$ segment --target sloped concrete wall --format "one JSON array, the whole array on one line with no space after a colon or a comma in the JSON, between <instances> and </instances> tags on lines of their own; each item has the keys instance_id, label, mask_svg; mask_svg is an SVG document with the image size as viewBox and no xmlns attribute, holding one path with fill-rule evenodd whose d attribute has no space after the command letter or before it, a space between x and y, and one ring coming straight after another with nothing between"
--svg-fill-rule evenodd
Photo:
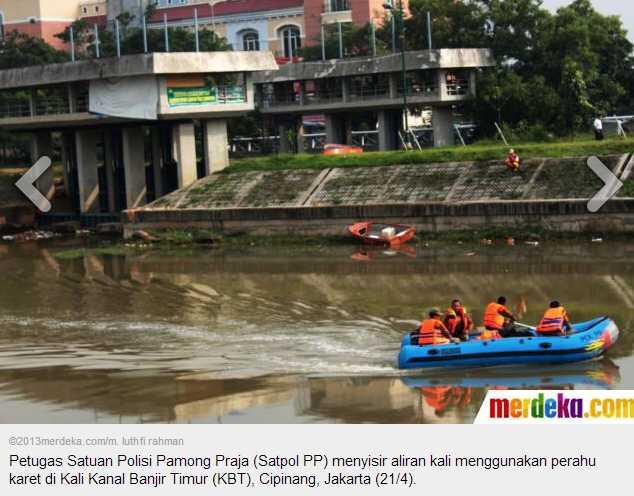
<instances>
[{"instance_id":1,"label":"sloped concrete wall","mask_svg":"<svg viewBox=\"0 0 634 496\"><path fill-rule=\"evenodd\" d=\"M519 174L512 173L498 163L452 163L385 167L238 173L214 175L197 182L188 189L175 192L142 209L128 213L128 231L138 228L169 228L200 227L226 232L246 231L263 234L278 233L337 234L345 232L346 225L364 219L415 224L420 231L464 230L496 226L522 227L530 224L554 231L577 232L634 232L634 199L622 198L610 202L597 214L589 214L586 203L604 184L586 167L586 158L528 160ZM618 174L630 167L629 156L602 157L603 162Z\"/></svg>"}]
</instances>

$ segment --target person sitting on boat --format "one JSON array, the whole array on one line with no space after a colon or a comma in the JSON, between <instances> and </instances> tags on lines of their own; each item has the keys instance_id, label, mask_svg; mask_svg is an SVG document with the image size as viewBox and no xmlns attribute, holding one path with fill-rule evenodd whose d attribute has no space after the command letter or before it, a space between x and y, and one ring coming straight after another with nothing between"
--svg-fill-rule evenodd
<instances>
[{"instance_id":1,"label":"person sitting on boat","mask_svg":"<svg viewBox=\"0 0 634 496\"><path fill-rule=\"evenodd\" d=\"M520 168L521 161L519 156L514 149L510 149L507 157L505 163L510 170L514 172L519 172Z\"/></svg>"},{"instance_id":2,"label":"person sitting on boat","mask_svg":"<svg viewBox=\"0 0 634 496\"><path fill-rule=\"evenodd\" d=\"M473 321L459 299L455 299L451 302L451 306L446 310L443 321L445 326L453 337L466 342L469 338L469 333L473 328Z\"/></svg>"},{"instance_id":3,"label":"person sitting on boat","mask_svg":"<svg viewBox=\"0 0 634 496\"><path fill-rule=\"evenodd\" d=\"M492 339L498 339L511 334L512 323L516 320L514 316L506 306L507 300L505 296L500 296L497 301L488 304L484 312L484 322L483 324L485 329L481 334L479 339L483 340Z\"/></svg>"},{"instance_id":4,"label":"person sitting on boat","mask_svg":"<svg viewBox=\"0 0 634 496\"><path fill-rule=\"evenodd\" d=\"M566 331L572 330L570 319L564 307L559 303L561 302L555 300L551 302L543 317L539 323L536 330L539 336L562 336L566 335Z\"/></svg>"},{"instance_id":5,"label":"person sitting on boat","mask_svg":"<svg viewBox=\"0 0 634 496\"><path fill-rule=\"evenodd\" d=\"M453 338L443 323L440 309L434 308L427 313L429 318L423 321L422 322L419 329L418 342L420 346L431 345L435 345L450 344L448 343L459 341Z\"/></svg>"}]
</instances>

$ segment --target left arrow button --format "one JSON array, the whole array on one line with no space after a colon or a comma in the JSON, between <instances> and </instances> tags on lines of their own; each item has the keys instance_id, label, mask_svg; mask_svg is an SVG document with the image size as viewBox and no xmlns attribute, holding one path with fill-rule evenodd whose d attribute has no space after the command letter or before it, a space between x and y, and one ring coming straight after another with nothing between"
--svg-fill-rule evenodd
<instances>
[{"instance_id":1,"label":"left arrow button","mask_svg":"<svg viewBox=\"0 0 634 496\"><path fill-rule=\"evenodd\" d=\"M33 184L51 167L52 163L51 159L47 156L43 156L14 184L41 212L46 213L50 211L52 207L50 202Z\"/></svg>"}]
</instances>

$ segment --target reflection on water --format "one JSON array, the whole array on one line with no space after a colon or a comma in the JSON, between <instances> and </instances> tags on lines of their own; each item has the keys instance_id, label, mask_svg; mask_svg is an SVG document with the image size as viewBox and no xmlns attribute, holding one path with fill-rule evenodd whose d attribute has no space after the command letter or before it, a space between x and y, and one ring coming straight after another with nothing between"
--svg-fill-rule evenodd
<instances>
[{"instance_id":1,"label":"reflection on water","mask_svg":"<svg viewBox=\"0 0 634 496\"><path fill-rule=\"evenodd\" d=\"M154 251L116 255L100 255L88 250L71 259L59 259L55 254L71 242L0 246L0 268L4 277L0 298L0 422L469 422L475 415L488 388L634 388L634 245L623 243L504 248L458 245L419 249L362 251L349 248L214 250L173 253ZM621 339L606 360L563 367L486 369L465 371L433 371L403 376L394 366L401 335L412 327L427 306L445 305L459 295L479 322L484 304L504 292L528 322L535 322L549 299L561 298L576 321L609 313L622 329Z\"/></svg>"}]
</instances>

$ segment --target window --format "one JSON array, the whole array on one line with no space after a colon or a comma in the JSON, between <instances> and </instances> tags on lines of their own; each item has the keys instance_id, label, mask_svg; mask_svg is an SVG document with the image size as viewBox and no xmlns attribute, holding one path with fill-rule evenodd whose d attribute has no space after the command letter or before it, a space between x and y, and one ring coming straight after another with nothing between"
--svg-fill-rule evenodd
<instances>
[{"instance_id":1,"label":"window","mask_svg":"<svg viewBox=\"0 0 634 496\"><path fill-rule=\"evenodd\" d=\"M99 13L99 6L95 6L95 13Z\"/></svg>"},{"instance_id":2,"label":"window","mask_svg":"<svg viewBox=\"0 0 634 496\"><path fill-rule=\"evenodd\" d=\"M1 11L0 14L0 40L4 40L5 35L4 20L4 15Z\"/></svg>"},{"instance_id":3,"label":"window","mask_svg":"<svg viewBox=\"0 0 634 496\"><path fill-rule=\"evenodd\" d=\"M260 47L259 34L254 31L248 31L244 33L242 38L243 42L243 51L259 51Z\"/></svg>"},{"instance_id":4,"label":"window","mask_svg":"<svg viewBox=\"0 0 634 496\"><path fill-rule=\"evenodd\" d=\"M88 9L87 6L83 6L82 9L83 14L87 14L88 13Z\"/></svg>"},{"instance_id":5,"label":"window","mask_svg":"<svg viewBox=\"0 0 634 496\"><path fill-rule=\"evenodd\" d=\"M295 26L287 26L280 29L280 35L282 42L283 47L284 57L289 58L297 57L298 53L298 49L301 48L301 37L299 28Z\"/></svg>"},{"instance_id":6,"label":"window","mask_svg":"<svg viewBox=\"0 0 634 496\"><path fill-rule=\"evenodd\" d=\"M351 10L350 1L351 0L329 0L329 4L330 12L334 12L347 11Z\"/></svg>"}]
</instances>

